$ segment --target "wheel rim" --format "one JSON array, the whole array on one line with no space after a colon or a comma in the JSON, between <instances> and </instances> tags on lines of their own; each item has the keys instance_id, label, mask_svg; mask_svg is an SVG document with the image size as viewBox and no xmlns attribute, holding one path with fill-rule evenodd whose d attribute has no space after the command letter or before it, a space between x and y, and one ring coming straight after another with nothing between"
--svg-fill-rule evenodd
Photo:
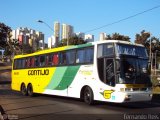
<instances>
[{"instance_id":1,"label":"wheel rim","mask_svg":"<svg viewBox=\"0 0 160 120\"><path fill-rule=\"evenodd\" d=\"M91 99L91 95L89 90L87 88L86 92L85 90L84 99L86 103L90 103Z\"/></svg>"},{"instance_id":2,"label":"wheel rim","mask_svg":"<svg viewBox=\"0 0 160 120\"><path fill-rule=\"evenodd\" d=\"M27 94L26 93L26 89L25 85L22 85L22 86L21 90L23 95Z\"/></svg>"},{"instance_id":3,"label":"wheel rim","mask_svg":"<svg viewBox=\"0 0 160 120\"><path fill-rule=\"evenodd\" d=\"M33 90L31 85L29 85L28 88L28 94L31 95L33 94Z\"/></svg>"}]
</instances>

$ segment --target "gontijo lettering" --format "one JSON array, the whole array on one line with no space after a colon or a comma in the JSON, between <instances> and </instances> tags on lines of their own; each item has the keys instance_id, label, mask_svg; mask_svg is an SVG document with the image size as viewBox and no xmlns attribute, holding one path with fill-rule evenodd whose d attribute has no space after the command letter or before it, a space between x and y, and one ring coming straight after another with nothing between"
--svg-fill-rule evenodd
<instances>
[{"instance_id":1,"label":"gontijo lettering","mask_svg":"<svg viewBox=\"0 0 160 120\"><path fill-rule=\"evenodd\" d=\"M28 70L28 75L49 75L49 70L47 69L43 69L45 70Z\"/></svg>"}]
</instances>

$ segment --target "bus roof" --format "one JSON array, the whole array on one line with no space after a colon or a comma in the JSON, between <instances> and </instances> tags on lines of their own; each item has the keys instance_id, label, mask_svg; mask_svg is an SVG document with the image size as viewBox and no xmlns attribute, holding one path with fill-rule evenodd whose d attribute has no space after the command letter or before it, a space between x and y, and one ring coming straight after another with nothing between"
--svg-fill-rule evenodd
<instances>
[{"instance_id":1,"label":"bus roof","mask_svg":"<svg viewBox=\"0 0 160 120\"><path fill-rule=\"evenodd\" d=\"M16 58L28 57L31 56L44 54L52 52L56 52L66 50L80 48L87 47L98 44L109 43L119 43L131 45L142 46L144 46L139 44L134 44L130 42L126 41L118 40L104 40L102 41L97 41L84 44L78 45L72 45L60 47L50 49L42 50L29 54L17 55L13 58L15 59Z\"/></svg>"},{"instance_id":2,"label":"bus roof","mask_svg":"<svg viewBox=\"0 0 160 120\"><path fill-rule=\"evenodd\" d=\"M44 54L52 52L57 52L67 50L79 48L88 47L94 45L92 43L88 43L86 44L76 45L72 45L60 47L50 49L42 50L29 54L16 55L14 58L14 59L17 58L27 57L31 56Z\"/></svg>"},{"instance_id":3,"label":"bus roof","mask_svg":"<svg viewBox=\"0 0 160 120\"><path fill-rule=\"evenodd\" d=\"M126 41L118 40L104 40L102 41L96 41L92 43L95 44L93 43L97 44L108 43L119 43L133 45L145 47L143 45L130 42Z\"/></svg>"}]
</instances>

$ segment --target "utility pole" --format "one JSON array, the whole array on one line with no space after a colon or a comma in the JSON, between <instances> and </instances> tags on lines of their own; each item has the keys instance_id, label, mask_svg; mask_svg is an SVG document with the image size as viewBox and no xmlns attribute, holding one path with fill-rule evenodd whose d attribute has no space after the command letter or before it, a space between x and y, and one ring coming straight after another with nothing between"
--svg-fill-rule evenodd
<instances>
[{"instance_id":1,"label":"utility pole","mask_svg":"<svg viewBox=\"0 0 160 120\"><path fill-rule=\"evenodd\" d=\"M150 71L151 71L151 76L152 76L152 51L151 51L152 43L151 43L151 37L150 37L150 53L149 53L149 62L150 62L150 66L151 68L150 68ZM151 36L151 35L150 35Z\"/></svg>"}]
</instances>

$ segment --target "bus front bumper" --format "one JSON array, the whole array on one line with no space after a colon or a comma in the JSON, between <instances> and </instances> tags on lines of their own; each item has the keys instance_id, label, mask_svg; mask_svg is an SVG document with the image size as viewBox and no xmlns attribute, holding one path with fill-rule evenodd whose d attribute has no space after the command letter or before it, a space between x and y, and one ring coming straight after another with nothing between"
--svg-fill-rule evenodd
<instances>
[{"instance_id":1,"label":"bus front bumper","mask_svg":"<svg viewBox=\"0 0 160 120\"><path fill-rule=\"evenodd\" d=\"M115 102L123 103L124 102L134 102L147 101L151 101L152 97L152 92L130 92L122 93L120 92L118 96L117 94L117 101L115 98Z\"/></svg>"}]
</instances>

